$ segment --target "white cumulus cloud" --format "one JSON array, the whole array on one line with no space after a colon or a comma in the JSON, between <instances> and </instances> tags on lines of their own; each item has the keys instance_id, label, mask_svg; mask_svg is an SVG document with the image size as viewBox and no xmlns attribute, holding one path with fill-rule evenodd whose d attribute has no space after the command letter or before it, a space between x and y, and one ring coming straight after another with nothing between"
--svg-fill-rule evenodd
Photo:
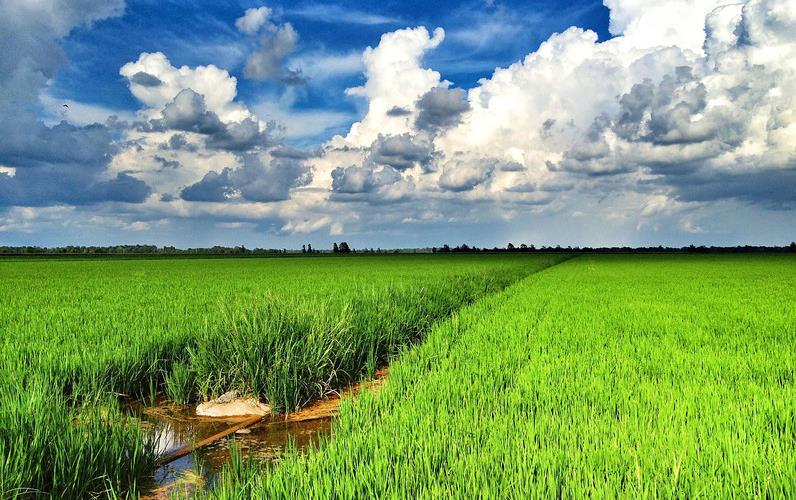
<instances>
[{"instance_id":1,"label":"white cumulus cloud","mask_svg":"<svg viewBox=\"0 0 796 500\"><path fill-rule=\"evenodd\" d=\"M269 8L264 6L257 8L250 8L246 10L244 15L236 20L235 25L238 30L246 34L253 34L257 32L270 21L268 20L272 14L272 10Z\"/></svg>"},{"instance_id":2,"label":"white cumulus cloud","mask_svg":"<svg viewBox=\"0 0 796 500\"><path fill-rule=\"evenodd\" d=\"M574 27L551 36L538 49L512 65L499 69L465 92L423 65L423 55L443 42L445 32L437 28L432 36L423 26L382 35L379 45L363 52L366 83L347 92L367 100L367 113L343 136L336 137L325 146L325 155L315 160L314 186L341 193L370 192L370 196L333 196L333 200L368 201L375 210L388 199L373 194L411 180L412 211L422 205L457 214L461 207L449 201L447 192L466 193L468 197L497 204L510 213L530 204L553 215L569 205L569 213L588 211L618 220L638 219L637 227L651 227L642 219L698 210L710 203L728 201L792 210L796 204L796 8L786 0L755 0L729 5L720 0L667 0L651 4L632 0L605 0L611 11L611 39L601 43L594 32ZM694 233L693 215L673 229ZM605 197L617 197L617 203L606 212ZM385 177L382 165L389 165L395 173ZM388 144L390 156L382 154Z\"/></svg>"}]
</instances>

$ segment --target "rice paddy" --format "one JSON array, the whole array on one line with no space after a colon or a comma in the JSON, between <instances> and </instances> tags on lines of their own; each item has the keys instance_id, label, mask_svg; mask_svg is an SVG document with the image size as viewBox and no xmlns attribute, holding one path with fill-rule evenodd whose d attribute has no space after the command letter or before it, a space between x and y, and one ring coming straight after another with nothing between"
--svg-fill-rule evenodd
<instances>
[{"instance_id":1,"label":"rice paddy","mask_svg":"<svg viewBox=\"0 0 796 500\"><path fill-rule=\"evenodd\" d=\"M256 397L287 413L389 366L389 376L377 392L365 391L344 401L329 435L308 450L290 451L276 463L251 461L235 451L227 468L199 495L212 498L619 497L791 497L796 495L796 259L791 255L583 255L576 257L534 254L341 257L260 259L0 260L0 497L47 497L136 496L142 480L152 473L157 453L143 426L124 409L124 402L164 397L179 403L198 402L234 389Z\"/></svg>"},{"instance_id":2,"label":"rice paddy","mask_svg":"<svg viewBox=\"0 0 796 500\"><path fill-rule=\"evenodd\" d=\"M330 438L312 452L296 454L271 467L236 461L206 495L215 498L505 498L587 497L784 498L796 496L796 288L796 259L789 256L582 256L528 277L504 291L474 303L432 329L423 344L391 364L389 377L381 391L346 401Z\"/></svg>"},{"instance_id":3,"label":"rice paddy","mask_svg":"<svg viewBox=\"0 0 796 500\"><path fill-rule=\"evenodd\" d=\"M563 260L561 255L538 256L382 256L350 258L65 260L13 259L0 261L0 440L0 496L79 498L108 494L135 494L141 479L152 472L156 454L143 428L121 408L125 401L153 398L161 392L178 403L206 399L231 389L258 396L281 412L291 411L335 389L367 376L421 338L436 321L443 319L462 306L498 290L535 271Z\"/></svg>"}]
</instances>

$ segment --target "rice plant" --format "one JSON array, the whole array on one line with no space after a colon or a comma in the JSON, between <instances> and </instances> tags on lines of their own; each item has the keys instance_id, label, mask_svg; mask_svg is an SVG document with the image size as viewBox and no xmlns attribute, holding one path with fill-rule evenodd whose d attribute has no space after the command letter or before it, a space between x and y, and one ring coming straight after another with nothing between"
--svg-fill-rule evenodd
<instances>
[{"instance_id":1,"label":"rice plant","mask_svg":"<svg viewBox=\"0 0 796 500\"><path fill-rule=\"evenodd\" d=\"M165 391L169 400L176 403L185 404L191 401L195 392L196 380L196 376L193 370L188 364L179 362L173 364L170 369L164 376Z\"/></svg>"},{"instance_id":2,"label":"rice plant","mask_svg":"<svg viewBox=\"0 0 796 500\"><path fill-rule=\"evenodd\" d=\"M115 400L106 400L104 404L88 405L77 409L68 404L46 379L35 379L24 386L0 378L0 457L0 490L3 498L23 497L86 498L106 490L127 491L135 489L137 481L151 469L155 459L154 450L146 443L143 429L120 412Z\"/></svg>"}]
</instances>

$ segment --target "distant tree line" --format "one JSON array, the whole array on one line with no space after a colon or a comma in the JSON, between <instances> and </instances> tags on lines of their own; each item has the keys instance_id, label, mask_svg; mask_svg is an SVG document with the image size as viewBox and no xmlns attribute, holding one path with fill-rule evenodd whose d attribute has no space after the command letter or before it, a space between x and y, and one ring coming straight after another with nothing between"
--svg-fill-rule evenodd
<instances>
[{"instance_id":1,"label":"distant tree line","mask_svg":"<svg viewBox=\"0 0 796 500\"><path fill-rule=\"evenodd\" d=\"M380 248L376 249L368 248L357 250L344 241L339 244L335 242L331 250L320 250L313 248L312 244L303 244L300 250L290 249L258 248L250 249L243 246L226 247L222 246L216 246L205 248L187 248L183 249L172 246L140 245L82 246L47 247L33 246L0 246L0 255L142 255L253 255L286 254L353 253L386 253Z\"/></svg>"},{"instance_id":2,"label":"distant tree line","mask_svg":"<svg viewBox=\"0 0 796 500\"><path fill-rule=\"evenodd\" d=\"M181 249L173 246L137 245L117 245L113 246L75 246L53 247L25 246L0 246L0 254L29 255L43 254L54 255L182 255L231 255L296 253L287 249L267 249L261 248L249 249L244 246L227 247L221 246L215 246L207 248L189 248Z\"/></svg>"},{"instance_id":3,"label":"distant tree line","mask_svg":"<svg viewBox=\"0 0 796 500\"><path fill-rule=\"evenodd\" d=\"M333 253L356 253L357 251L351 248L347 242L344 241L340 243L334 242L331 251ZM322 251L313 248L311 244L302 245L301 253L322 253ZM374 251L371 249L370 251L366 249L362 253L368 253Z\"/></svg>"},{"instance_id":4,"label":"distant tree line","mask_svg":"<svg viewBox=\"0 0 796 500\"><path fill-rule=\"evenodd\" d=\"M264 248L249 249L244 246L227 247L223 246L215 246L207 248L188 248L182 249L171 246L139 245L45 247L33 246L0 246L0 255L233 255L256 255L311 254L327 253L340 254L423 253L565 253L778 253L789 252L796 253L796 241L786 246L737 246L731 247L709 246L699 246L667 247L661 246L639 247L587 247L537 246L523 243L516 246L510 242L504 247L480 247L463 244L453 247L445 243L442 247L393 249L387 250L367 248L357 250L351 247L346 241L339 243L335 242L330 250L320 250L313 248L311 244L302 245L301 250Z\"/></svg>"},{"instance_id":5,"label":"distant tree line","mask_svg":"<svg viewBox=\"0 0 796 500\"><path fill-rule=\"evenodd\" d=\"M332 252L335 253L352 253L352 250L347 242L343 241L338 246L338 243L333 243Z\"/></svg>"},{"instance_id":6,"label":"distant tree line","mask_svg":"<svg viewBox=\"0 0 796 500\"><path fill-rule=\"evenodd\" d=\"M447 243L441 247L432 247L432 253L533 253L537 252L556 253L684 253L776 253L790 252L796 253L796 242L792 242L786 246L753 246L749 245L728 247L718 246L698 246L692 245L680 247L651 246L647 247L599 247L545 246L536 247L532 244L528 245L523 243L517 246L509 242L506 247L479 247L462 244L451 248Z\"/></svg>"}]
</instances>

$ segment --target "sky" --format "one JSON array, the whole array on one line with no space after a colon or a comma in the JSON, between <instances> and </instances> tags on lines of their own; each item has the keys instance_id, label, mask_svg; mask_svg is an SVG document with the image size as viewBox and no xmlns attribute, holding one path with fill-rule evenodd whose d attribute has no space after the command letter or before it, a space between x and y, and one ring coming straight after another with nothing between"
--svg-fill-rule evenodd
<instances>
[{"instance_id":1,"label":"sky","mask_svg":"<svg viewBox=\"0 0 796 500\"><path fill-rule=\"evenodd\" d=\"M0 245L103 245L140 243L186 247L225 245L271 248L326 247L343 239L355 247L416 247L466 243L478 246L514 244L600 246L786 244L796 237L796 5L790 0L583 0L571 2L478 0L466 2L390 1L337 2L101 0L5 0L0 3Z\"/></svg>"}]
</instances>

